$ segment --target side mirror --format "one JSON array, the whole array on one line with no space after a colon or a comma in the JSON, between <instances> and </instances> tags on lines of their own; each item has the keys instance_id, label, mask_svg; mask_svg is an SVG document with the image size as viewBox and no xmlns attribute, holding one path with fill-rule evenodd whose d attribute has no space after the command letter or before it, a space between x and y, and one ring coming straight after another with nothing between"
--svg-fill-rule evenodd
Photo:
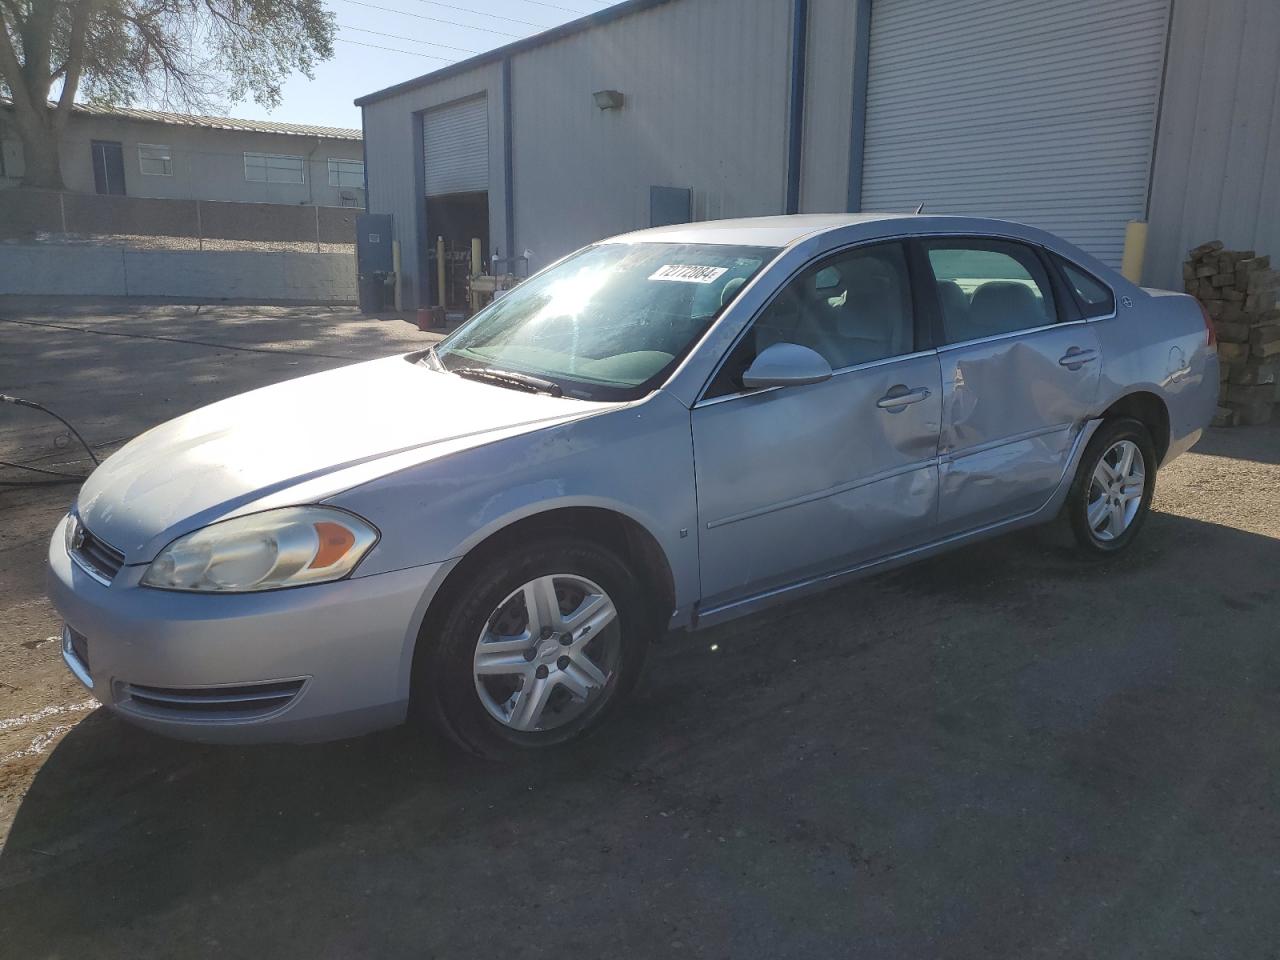
<instances>
[{"instance_id":1,"label":"side mirror","mask_svg":"<svg viewBox=\"0 0 1280 960\"><path fill-rule=\"evenodd\" d=\"M755 389L778 386L790 386L817 383L830 379L834 373L828 362L817 352L805 346L785 342L771 345L759 353L741 378L745 389Z\"/></svg>"}]
</instances>

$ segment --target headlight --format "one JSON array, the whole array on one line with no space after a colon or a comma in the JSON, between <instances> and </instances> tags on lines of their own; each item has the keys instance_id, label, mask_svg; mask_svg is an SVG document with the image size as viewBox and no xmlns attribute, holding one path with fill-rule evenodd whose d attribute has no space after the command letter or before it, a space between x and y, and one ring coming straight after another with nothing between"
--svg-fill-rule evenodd
<instances>
[{"instance_id":1,"label":"headlight","mask_svg":"<svg viewBox=\"0 0 1280 960\"><path fill-rule=\"evenodd\" d=\"M262 591L336 580L346 577L377 540L379 532L367 522L347 512L327 507L304 506L278 509L216 523L179 538L164 548L151 564L140 582L146 586L185 591L243 592Z\"/></svg>"},{"instance_id":2,"label":"headlight","mask_svg":"<svg viewBox=\"0 0 1280 960\"><path fill-rule=\"evenodd\" d=\"M71 554L80 547L79 520L73 509L67 516L64 528L64 542L67 553Z\"/></svg>"}]
</instances>

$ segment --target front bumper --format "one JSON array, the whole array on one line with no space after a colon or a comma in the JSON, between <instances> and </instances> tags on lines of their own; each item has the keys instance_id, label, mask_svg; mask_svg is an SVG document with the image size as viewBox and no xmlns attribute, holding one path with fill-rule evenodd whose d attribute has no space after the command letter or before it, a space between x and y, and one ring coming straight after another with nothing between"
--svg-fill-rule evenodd
<instances>
[{"instance_id":1,"label":"front bumper","mask_svg":"<svg viewBox=\"0 0 1280 960\"><path fill-rule=\"evenodd\" d=\"M446 565L435 564L333 583L252 594L216 595L164 591L138 586L145 566L122 567L109 586L101 584L73 562L64 545L63 519L50 540L48 585L50 598L67 625L62 653L69 667L100 701L130 721L166 735L202 741L231 743L326 740L356 735L403 722L408 702L411 661L419 624Z\"/></svg>"}]
</instances>

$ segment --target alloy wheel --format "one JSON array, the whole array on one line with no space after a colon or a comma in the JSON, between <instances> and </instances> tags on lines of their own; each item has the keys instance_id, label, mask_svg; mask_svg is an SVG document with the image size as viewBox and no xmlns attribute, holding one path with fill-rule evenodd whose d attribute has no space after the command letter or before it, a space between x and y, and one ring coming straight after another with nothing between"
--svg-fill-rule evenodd
<instances>
[{"instance_id":1,"label":"alloy wheel","mask_svg":"<svg viewBox=\"0 0 1280 960\"><path fill-rule=\"evenodd\" d=\"M1119 440L1103 454L1094 470L1089 487L1086 514L1089 527L1095 537L1101 542L1111 542L1123 535L1133 522L1141 507L1146 484L1145 460L1139 446L1131 440Z\"/></svg>"},{"instance_id":2,"label":"alloy wheel","mask_svg":"<svg viewBox=\"0 0 1280 960\"><path fill-rule=\"evenodd\" d=\"M475 645L473 665L476 692L489 715L508 728L524 733L558 729L602 705L610 693L622 653L616 607L604 589L586 578L566 573L536 577L508 595L491 614Z\"/></svg>"}]
</instances>

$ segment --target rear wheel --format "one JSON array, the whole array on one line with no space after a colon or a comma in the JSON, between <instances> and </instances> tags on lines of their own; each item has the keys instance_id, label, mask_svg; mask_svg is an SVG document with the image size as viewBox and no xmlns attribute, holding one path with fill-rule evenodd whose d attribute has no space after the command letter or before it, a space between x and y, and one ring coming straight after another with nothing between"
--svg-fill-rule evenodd
<instances>
[{"instance_id":1,"label":"rear wheel","mask_svg":"<svg viewBox=\"0 0 1280 960\"><path fill-rule=\"evenodd\" d=\"M497 553L473 567L459 590L452 593L444 616L423 631L415 661L414 708L470 752L497 758L549 747L577 738L596 726L635 683L655 623L624 564L613 552L588 541L565 538Z\"/></svg>"},{"instance_id":2,"label":"rear wheel","mask_svg":"<svg viewBox=\"0 0 1280 960\"><path fill-rule=\"evenodd\" d=\"M1154 489L1156 469L1156 454L1148 430L1140 421L1125 418L1105 422L1093 436L1083 456L1067 500L1066 509L1077 544L1090 556L1105 556L1117 553L1127 548L1135 538L1147 516Z\"/></svg>"}]
</instances>

